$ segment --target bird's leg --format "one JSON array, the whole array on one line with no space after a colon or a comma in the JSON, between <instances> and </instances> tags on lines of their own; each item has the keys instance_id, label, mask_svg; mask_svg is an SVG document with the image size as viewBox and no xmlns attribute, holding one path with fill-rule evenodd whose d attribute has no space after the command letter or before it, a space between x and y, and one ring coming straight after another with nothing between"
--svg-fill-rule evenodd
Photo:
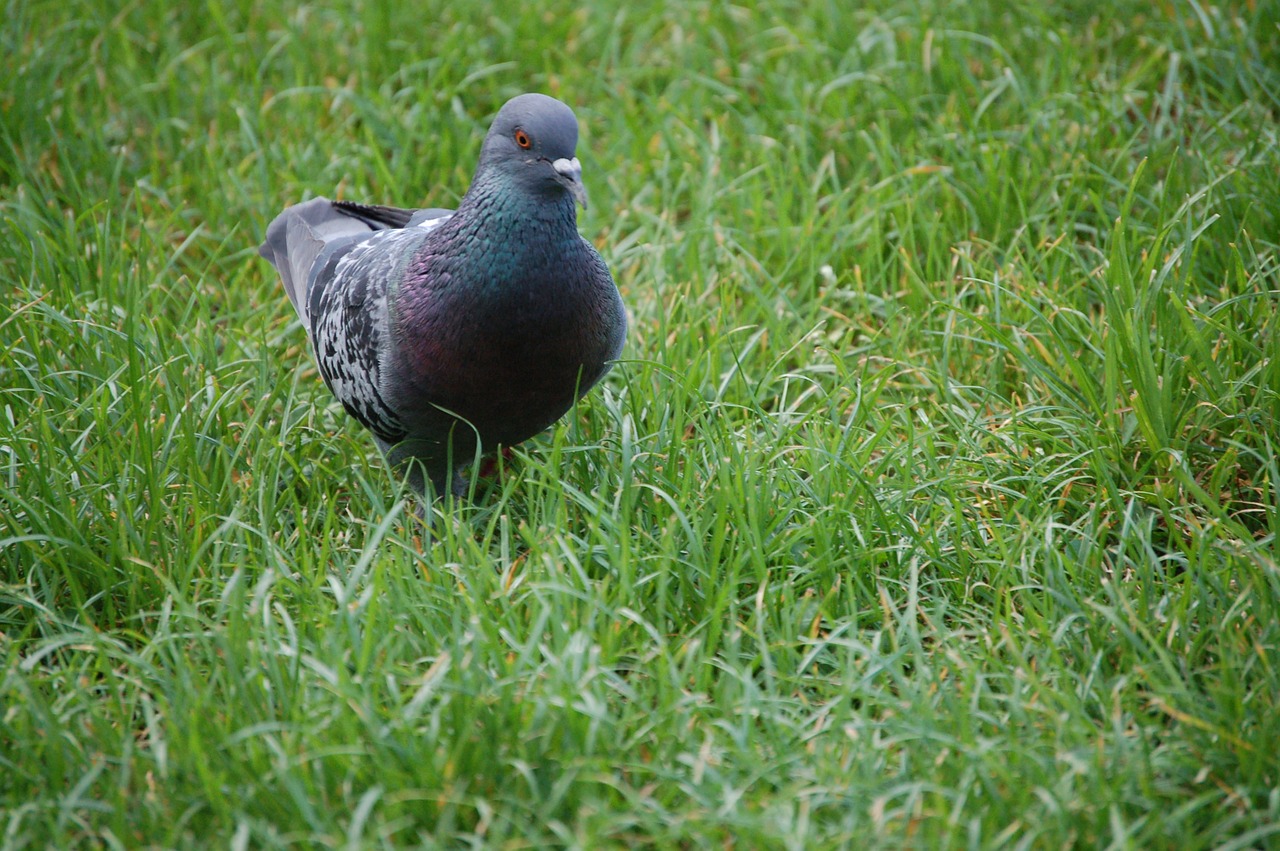
<instances>
[{"instance_id":1,"label":"bird's leg","mask_svg":"<svg viewBox=\"0 0 1280 851\"><path fill-rule=\"evenodd\" d=\"M460 470L444 476L434 475L424 476L425 465L418 459L412 459L407 465L406 483L414 489L414 515L421 527L422 540L429 544L438 540L431 509L435 501L443 499L447 491L451 490L456 500L460 500L466 497L468 489L467 479L462 475ZM430 493L426 488L427 479L432 483Z\"/></svg>"},{"instance_id":2,"label":"bird's leg","mask_svg":"<svg viewBox=\"0 0 1280 851\"><path fill-rule=\"evenodd\" d=\"M454 470L450 479L450 484L451 490L455 498L459 500L463 499L468 495L469 483L467 479L462 472L462 467Z\"/></svg>"}]
</instances>

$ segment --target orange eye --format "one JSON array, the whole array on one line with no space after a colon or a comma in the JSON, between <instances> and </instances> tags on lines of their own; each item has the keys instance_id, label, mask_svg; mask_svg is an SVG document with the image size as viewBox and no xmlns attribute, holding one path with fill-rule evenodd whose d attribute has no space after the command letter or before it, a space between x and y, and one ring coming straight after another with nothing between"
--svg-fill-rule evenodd
<instances>
[{"instance_id":1,"label":"orange eye","mask_svg":"<svg viewBox=\"0 0 1280 851\"><path fill-rule=\"evenodd\" d=\"M522 129L517 129L514 134L514 138L518 146L523 149L526 149L530 148L532 143L530 138L526 132Z\"/></svg>"}]
</instances>

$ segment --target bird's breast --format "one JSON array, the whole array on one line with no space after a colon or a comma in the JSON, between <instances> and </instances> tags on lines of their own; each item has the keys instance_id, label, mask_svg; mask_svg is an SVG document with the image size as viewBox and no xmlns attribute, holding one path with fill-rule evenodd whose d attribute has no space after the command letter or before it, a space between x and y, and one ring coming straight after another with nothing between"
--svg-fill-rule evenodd
<instances>
[{"instance_id":1,"label":"bird's breast","mask_svg":"<svg viewBox=\"0 0 1280 851\"><path fill-rule=\"evenodd\" d=\"M398 350L405 360L398 374L412 377L399 395L405 405L446 409L473 424L485 445L517 443L548 427L603 375L611 356L609 325L612 321L604 295L571 274L554 276L526 271L526 276L497 285L491 280L484 287L438 292L434 310L423 312L423 321L401 326Z\"/></svg>"}]
</instances>

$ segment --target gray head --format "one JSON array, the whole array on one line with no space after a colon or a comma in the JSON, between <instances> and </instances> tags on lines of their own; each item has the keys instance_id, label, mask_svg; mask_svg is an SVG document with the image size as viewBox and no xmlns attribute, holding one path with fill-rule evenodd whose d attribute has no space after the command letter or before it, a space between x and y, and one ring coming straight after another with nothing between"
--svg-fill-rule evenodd
<instances>
[{"instance_id":1,"label":"gray head","mask_svg":"<svg viewBox=\"0 0 1280 851\"><path fill-rule=\"evenodd\" d=\"M575 154L578 131L577 121L571 109L560 101L542 94L531 93L518 96L508 101L497 114L483 144L477 174L490 169L501 171L532 192L540 194L566 192L586 208L587 196L581 180L581 166Z\"/></svg>"}]
</instances>

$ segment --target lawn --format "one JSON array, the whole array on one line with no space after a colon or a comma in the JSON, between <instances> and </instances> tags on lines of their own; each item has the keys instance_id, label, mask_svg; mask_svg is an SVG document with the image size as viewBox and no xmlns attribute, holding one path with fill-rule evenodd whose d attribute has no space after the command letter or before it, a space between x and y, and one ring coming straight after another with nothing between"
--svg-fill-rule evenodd
<instances>
[{"instance_id":1,"label":"lawn","mask_svg":"<svg viewBox=\"0 0 1280 851\"><path fill-rule=\"evenodd\" d=\"M778 2L320 3L12 0L0 29L0 848L141 847L1218 848L1280 848L1280 9L1277 2ZM627 346L613 373L556 428L510 452L466 504L438 508L435 538L425 536L369 438L323 388L300 323L256 245L275 212L312 194L405 205L453 206L466 189L488 121L507 97L535 89L575 107L589 208L578 223L609 263L632 316Z\"/></svg>"}]
</instances>

